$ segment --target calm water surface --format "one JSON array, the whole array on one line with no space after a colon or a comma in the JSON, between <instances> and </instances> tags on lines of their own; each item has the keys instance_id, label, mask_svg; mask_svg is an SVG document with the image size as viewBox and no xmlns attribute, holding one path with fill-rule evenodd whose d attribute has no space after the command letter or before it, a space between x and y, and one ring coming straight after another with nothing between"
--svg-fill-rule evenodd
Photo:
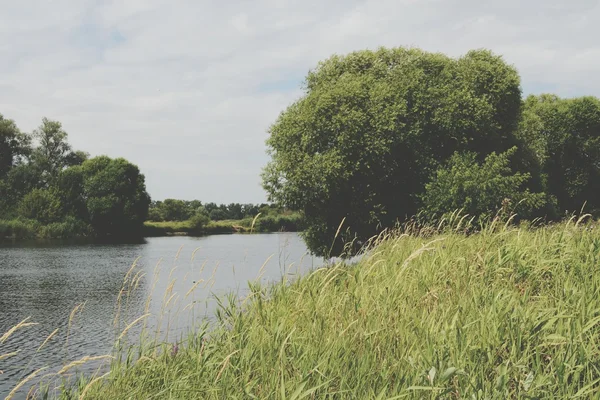
<instances>
[{"instance_id":1,"label":"calm water surface","mask_svg":"<svg viewBox=\"0 0 600 400\"><path fill-rule=\"evenodd\" d=\"M69 362L84 357L110 354L115 339L126 325L147 313L151 314L132 328L130 341L134 339L144 321L154 331L158 329L166 340L175 341L202 321L212 319L217 305L214 297L233 292L238 298L246 295L248 281L274 282L286 277L291 279L323 264L323 260L310 256L302 240L294 233L220 235L197 238L185 237L147 238L144 243L111 245L101 244L72 245L66 244L0 244L0 336L27 317L36 324L17 331L4 343L0 343L0 355L18 351L17 355L0 360L0 399L5 397L19 380L41 367L48 366L47 372L56 371ZM129 281L137 282L136 289L122 295L116 324L117 302L125 277L130 268ZM101 362L92 362L79 368L79 372L93 373ZM35 352L55 329L59 330L39 351Z\"/></svg>"}]
</instances>

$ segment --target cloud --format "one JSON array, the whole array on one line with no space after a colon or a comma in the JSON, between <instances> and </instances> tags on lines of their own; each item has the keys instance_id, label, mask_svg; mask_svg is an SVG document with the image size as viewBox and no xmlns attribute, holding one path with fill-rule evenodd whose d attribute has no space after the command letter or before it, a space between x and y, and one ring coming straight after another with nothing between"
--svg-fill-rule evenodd
<instances>
[{"instance_id":1,"label":"cloud","mask_svg":"<svg viewBox=\"0 0 600 400\"><path fill-rule=\"evenodd\" d=\"M600 82L596 78L600 61L600 46L595 42L600 30L594 23L600 16L600 7L596 1L577 0L571 1L393 0L303 0L239 0L227 2L146 0L7 2L0 17L0 112L16 121L23 130L33 130L44 116L62 121L74 146L93 153L124 157L139 165L145 174L150 195L158 199L169 197L221 202L265 201L258 174L268 160L264 145L269 127L285 107L301 95L299 86L307 71L329 55L382 46L414 46L458 56L473 48L490 48L519 69L525 93L554 92L565 97L587 94L600 96Z\"/></svg>"}]
</instances>

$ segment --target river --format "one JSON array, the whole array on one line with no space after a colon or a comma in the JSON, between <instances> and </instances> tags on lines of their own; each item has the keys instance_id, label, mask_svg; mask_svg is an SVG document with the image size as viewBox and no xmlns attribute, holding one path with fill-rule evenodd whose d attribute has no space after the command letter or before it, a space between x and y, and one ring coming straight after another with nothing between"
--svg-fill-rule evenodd
<instances>
[{"instance_id":1,"label":"river","mask_svg":"<svg viewBox=\"0 0 600 400\"><path fill-rule=\"evenodd\" d=\"M42 373L54 372L70 362L85 356L100 356L110 354L117 337L127 325L143 315L149 314L133 325L126 337L133 341L144 323L154 331L159 330L164 340L175 341L201 323L214 317L217 304L214 296L222 297L233 292L238 299L247 294L247 282L259 280L264 283L291 279L323 264L323 260L309 255L304 244L296 233L274 233L270 234L254 234L218 235L202 237L169 237L149 238L138 244L97 244L33 243L0 244L0 336L27 317L26 323L35 323L14 332L0 347L0 398L4 398L21 379L39 368L50 367ZM83 364L74 372L93 373L101 361ZM58 330L40 349L36 351L57 328ZM13 352L17 355L2 359L2 355ZM19 398L30 388L25 386ZM124 279L129 270L128 278L124 286Z\"/></svg>"}]
</instances>

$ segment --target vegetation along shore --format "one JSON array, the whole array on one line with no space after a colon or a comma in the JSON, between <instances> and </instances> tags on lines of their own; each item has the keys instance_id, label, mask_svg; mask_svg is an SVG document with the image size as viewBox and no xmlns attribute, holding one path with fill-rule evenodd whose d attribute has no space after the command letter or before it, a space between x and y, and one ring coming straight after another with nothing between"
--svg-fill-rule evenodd
<instances>
[{"instance_id":1,"label":"vegetation along shore","mask_svg":"<svg viewBox=\"0 0 600 400\"><path fill-rule=\"evenodd\" d=\"M113 399L196 398L209 399L276 398L280 399L341 398L347 399L560 398L591 398L599 387L597 343L600 339L600 308L598 264L600 257L600 230L595 224L583 223L584 218L542 228L516 227L498 220L480 228L481 232L465 237L465 220L459 216L436 228L416 229L409 227L379 237L357 265L341 263L318 269L304 277L268 286L250 283L251 293L239 303L234 297L223 301L216 324L191 333L174 345L147 340L124 350L126 357L113 361L106 377L88 376L61 389L59 399Z\"/></svg>"},{"instance_id":2,"label":"vegetation along shore","mask_svg":"<svg viewBox=\"0 0 600 400\"><path fill-rule=\"evenodd\" d=\"M30 137L19 132L11 120L2 120L2 161L0 173L4 218L38 222L43 229L83 231L100 236L259 230L299 229L311 253L327 258L361 256L355 264L342 260L299 277L283 276L279 283L266 286L251 281L247 298L221 297L217 323L198 330L175 344L141 338L140 344L125 348L117 342L107 375L81 377L77 382L66 382L55 395L63 399L238 398L323 398L380 399L592 398L600 389L600 295L600 231L596 222L600 214L600 100L590 96L566 99L550 94L523 96L518 71L488 50L475 50L457 58L412 48L383 48L331 56L307 74L301 96L282 112L270 128L267 143L270 159L261 176L271 205L225 206L169 200L152 203L139 170L124 159L90 158L67 147L60 125L47 119ZM124 294L136 285L129 272Z\"/></svg>"}]
</instances>

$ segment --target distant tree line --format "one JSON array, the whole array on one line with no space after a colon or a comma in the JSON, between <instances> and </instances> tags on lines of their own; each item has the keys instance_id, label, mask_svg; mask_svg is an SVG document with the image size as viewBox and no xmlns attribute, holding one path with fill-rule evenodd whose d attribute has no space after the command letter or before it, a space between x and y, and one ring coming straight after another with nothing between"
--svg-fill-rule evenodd
<instances>
[{"instance_id":1,"label":"distant tree line","mask_svg":"<svg viewBox=\"0 0 600 400\"><path fill-rule=\"evenodd\" d=\"M166 199L163 201L152 201L149 210L148 220L153 221L187 221L198 215L204 215L213 221L232 220L241 220L247 218L252 218L260 213L263 217L281 214L288 211L277 205L264 203L260 204L244 204L238 203L222 204L218 205L214 202L204 203L198 200L189 201L173 199Z\"/></svg>"},{"instance_id":2,"label":"distant tree line","mask_svg":"<svg viewBox=\"0 0 600 400\"><path fill-rule=\"evenodd\" d=\"M285 110L271 127L268 145L271 160L263 172L263 185L269 194L269 200L302 211L307 225L304 237L310 249L321 255L355 251L370 238L384 229L414 218L426 223L440 220L458 208L483 223L500 210L517 214L514 220L540 218L550 222L582 209L600 217L600 100L591 96L568 99L549 94L522 98L519 73L499 56L485 50L472 51L457 59L416 49L382 48L376 51L359 51L343 56L332 56L309 72L304 83L304 95Z\"/></svg>"},{"instance_id":3,"label":"distant tree line","mask_svg":"<svg viewBox=\"0 0 600 400\"><path fill-rule=\"evenodd\" d=\"M89 236L129 237L141 234L144 222L147 218L150 199L145 187L145 179L136 166L122 158L113 159L106 156L90 158L88 153L74 150L68 142L68 136L59 122L44 118L41 125L31 133L21 132L13 120L7 119L0 115L0 235L56 237Z\"/></svg>"}]
</instances>

